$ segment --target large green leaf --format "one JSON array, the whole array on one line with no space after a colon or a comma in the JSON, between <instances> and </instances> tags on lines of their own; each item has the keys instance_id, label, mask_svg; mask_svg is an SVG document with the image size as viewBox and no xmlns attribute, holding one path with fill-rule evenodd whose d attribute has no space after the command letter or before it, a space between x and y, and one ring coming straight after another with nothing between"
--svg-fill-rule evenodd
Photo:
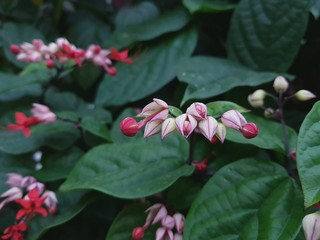
<instances>
[{"instance_id":1,"label":"large green leaf","mask_svg":"<svg viewBox=\"0 0 320 240\"><path fill-rule=\"evenodd\" d=\"M79 132L74 126L74 125L69 123L57 121L57 122L50 124L41 124L31 128L31 137L26 137L20 132L0 131L0 151L7 153L14 154L19 154L29 152L38 149L43 146L48 146L54 149L58 150L62 150L67 148L71 146L76 140L79 136Z\"/></svg>"},{"instance_id":2,"label":"large green leaf","mask_svg":"<svg viewBox=\"0 0 320 240\"><path fill-rule=\"evenodd\" d=\"M248 122L253 122L257 125L259 129L259 133L257 137L251 139L247 139L241 135L241 133L232 129L228 129L227 132L226 139L235 142L254 145L260 148L267 149L272 149L280 152L286 155L285 151L285 147L283 143L283 132L282 125L276 122L259 117L258 117L253 114L244 114L244 115ZM297 140L297 135L295 131L291 128L287 127L289 142L289 152L296 150Z\"/></svg>"},{"instance_id":3,"label":"large green leaf","mask_svg":"<svg viewBox=\"0 0 320 240\"><path fill-rule=\"evenodd\" d=\"M206 104L208 111L208 115L212 116L216 118L219 117L224 113L230 110L236 110L240 112L241 113L246 112L250 111L249 110L235 103L227 101L215 101Z\"/></svg>"},{"instance_id":4,"label":"large green leaf","mask_svg":"<svg viewBox=\"0 0 320 240\"><path fill-rule=\"evenodd\" d=\"M107 46L114 46L118 48L126 47L136 42L150 40L160 36L163 34L177 31L184 27L189 21L189 15L185 10L181 9L174 9L176 10L169 11L158 17L152 20L138 24L131 25L127 27L114 32L111 38L107 43Z\"/></svg>"},{"instance_id":5,"label":"large green leaf","mask_svg":"<svg viewBox=\"0 0 320 240\"><path fill-rule=\"evenodd\" d=\"M305 206L308 207L320 201L320 187L318 183L319 178L320 164L320 134L319 136L320 128L320 102L317 102L313 107L306 117L301 126L298 137L297 152L297 163L298 169L303 191L304 192Z\"/></svg>"},{"instance_id":6,"label":"large green leaf","mask_svg":"<svg viewBox=\"0 0 320 240\"><path fill-rule=\"evenodd\" d=\"M251 239L278 240L292 240L298 234L303 216L303 198L300 190L296 183L286 173L285 169L275 163L268 161L261 161L253 159L243 159L226 166L219 170L206 184L194 202L187 216L184 231L184 239L187 240L219 240L223 239L234 240L242 239L245 240Z\"/></svg>"},{"instance_id":7,"label":"large green leaf","mask_svg":"<svg viewBox=\"0 0 320 240\"><path fill-rule=\"evenodd\" d=\"M96 103L99 105L120 105L138 100L158 90L174 78L175 74L176 63L181 59L191 55L196 44L197 36L194 29L187 29L183 31L172 35L166 40L160 42L156 45L152 46L138 57L133 64L129 66L125 64L118 64L117 66L118 72L116 76L110 76L106 75L99 87L97 92Z\"/></svg>"},{"instance_id":8,"label":"large green leaf","mask_svg":"<svg viewBox=\"0 0 320 240\"><path fill-rule=\"evenodd\" d=\"M127 206L123 211L122 210L114 220L109 230L107 235L106 240L127 240L132 238L132 232L134 228L143 226L144 222L145 224L146 216L145 211L148 207L147 205L143 204L136 204L138 203ZM144 240L153 240L154 238L154 231L149 230L145 231Z\"/></svg>"},{"instance_id":9,"label":"large green leaf","mask_svg":"<svg viewBox=\"0 0 320 240\"><path fill-rule=\"evenodd\" d=\"M232 18L227 41L227 48L229 57L254 69L259 70L266 70L284 72L289 68L299 50L301 41L307 26L310 4L310 0L242 0L237 6Z\"/></svg>"},{"instance_id":10,"label":"large green leaf","mask_svg":"<svg viewBox=\"0 0 320 240\"><path fill-rule=\"evenodd\" d=\"M83 118L80 125L84 130L88 131L93 134L104 139L108 141L111 141L111 135L109 130L106 125L106 122L94 118L90 116L88 116Z\"/></svg>"},{"instance_id":11,"label":"large green leaf","mask_svg":"<svg viewBox=\"0 0 320 240\"><path fill-rule=\"evenodd\" d=\"M116 197L125 198L138 198L148 196L161 191L169 186L180 177L192 174L194 168L186 164L188 153L188 142L178 134L173 134L161 142L158 135L144 142L121 144L113 144L101 145L92 149L81 159L69 176L66 182L62 185L61 189L65 191L76 189L94 189Z\"/></svg>"},{"instance_id":12,"label":"large green leaf","mask_svg":"<svg viewBox=\"0 0 320 240\"><path fill-rule=\"evenodd\" d=\"M188 8L191 13L198 12L196 11L203 12L218 12L230 10L234 8L235 6L234 1L226 0L183 0L183 4Z\"/></svg>"},{"instance_id":13,"label":"large green leaf","mask_svg":"<svg viewBox=\"0 0 320 240\"><path fill-rule=\"evenodd\" d=\"M218 95L238 86L254 86L271 81L278 75L272 72L258 72L253 70L227 59L202 56L198 56L192 58L186 59L180 62L177 69L177 75L179 80L188 84L188 86L185 92L182 103L184 103L188 100L193 99L204 99Z\"/></svg>"}]
</instances>

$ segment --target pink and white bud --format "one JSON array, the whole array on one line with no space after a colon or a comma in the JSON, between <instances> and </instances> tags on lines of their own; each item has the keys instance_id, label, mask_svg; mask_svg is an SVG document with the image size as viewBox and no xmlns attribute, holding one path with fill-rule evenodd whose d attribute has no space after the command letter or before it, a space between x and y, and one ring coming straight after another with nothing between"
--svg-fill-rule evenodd
<instances>
[{"instance_id":1,"label":"pink and white bud","mask_svg":"<svg viewBox=\"0 0 320 240\"><path fill-rule=\"evenodd\" d=\"M32 42L32 46L33 44L34 48L39 49L44 45L43 41L39 39L34 39Z\"/></svg>"},{"instance_id":2,"label":"pink and white bud","mask_svg":"<svg viewBox=\"0 0 320 240\"><path fill-rule=\"evenodd\" d=\"M174 228L175 224L175 219L169 215L168 215L164 217L161 222L162 226L167 229L171 229L170 230Z\"/></svg>"},{"instance_id":3,"label":"pink and white bud","mask_svg":"<svg viewBox=\"0 0 320 240\"><path fill-rule=\"evenodd\" d=\"M264 90L260 89L257 90L248 96L248 101L251 106L255 108L258 108L263 106L264 104L264 99L266 95L266 92Z\"/></svg>"},{"instance_id":4,"label":"pink and white bud","mask_svg":"<svg viewBox=\"0 0 320 240\"><path fill-rule=\"evenodd\" d=\"M173 216L173 217L175 221L175 225L177 232L181 234L183 231L185 219L184 215L180 213L175 213Z\"/></svg>"},{"instance_id":5,"label":"pink and white bud","mask_svg":"<svg viewBox=\"0 0 320 240\"><path fill-rule=\"evenodd\" d=\"M240 131L244 137L249 139L252 138L256 137L258 135L259 131L258 127L255 124L251 122L246 124L240 129Z\"/></svg>"},{"instance_id":6,"label":"pink and white bud","mask_svg":"<svg viewBox=\"0 0 320 240\"><path fill-rule=\"evenodd\" d=\"M144 229L141 227L137 227L133 229L132 234L132 238L135 240L139 240L143 238L144 236Z\"/></svg>"},{"instance_id":7,"label":"pink and white bud","mask_svg":"<svg viewBox=\"0 0 320 240\"><path fill-rule=\"evenodd\" d=\"M20 51L20 47L17 45L11 45L10 47L10 51L14 54L18 54Z\"/></svg>"},{"instance_id":8,"label":"pink and white bud","mask_svg":"<svg viewBox=\"0 0 320 240\"><path fill-rule=\"evenodd\" d=\"M158 133L161 131L163 121L162 120L158 121L160 120L154 120L156 121L147 122L146 127L145 125L144 138L145 138L149 137Z\"/></svg>"},{"instance_id":9,"label":"pink and white bud","mask_svg":"<svg viewBox=\"0 0 320 240\"><path fill-rule=\"evenodd\" d=\"M7 185L11 187L21 187L21 184L24 177L22 175L15 173L9 173L5 175L8 177L8 178L6 182L6 186Z\"/></svg>"},{"instance_id":10,"label":"pink and white bud","mask_svg":"<svg viewBox=\"0 0 320 240\"><path fill-rule=\"evenodd\" d=\"M306 101L311 99L316 98L316 95L315 95L311 92L307 90L299 90L299 91L294 94L296 95L294 95L297 100L302 101Z\"/></svg>"},{"instance_id":11,"label":"pink and white bud","mask_svg":"<svg viewBox=\"0 0 320 240\"><path fill-rule=\"evenodd\" d=\"M165 227L161 227L157 229L156 234L156 240L173 240L173 232L169 229L163 228Z\"/></svg>"},{"instance_id":12,"label":"pink and white bud","mask_svg":"<svg viewBox=\"0 0 320 240\"><path fill-rule=\"evenodd\" d=\"M314 213L306 215L303 219L302 221L302 225L304 232L306 240L319 240L320 238L320 213L319 211Z\"/></svg>"},{"instance_id":13,"label":"pink and white bud","mask_svg":"<svg viewBox=\"0 0 320 240\"><path fill-rule=\"evenodd\" d=\"M28 62L34 63L37 63L42 61L42 56L39 52L35 51L31 52L28 56L28 60L27 58Z\"/></svg>"},{"instance_id":14,"label":"pink and white bud","mask_svg":"<svg viewBox=\"0 0 320 240\"><path fill-rule=\"evenodd\" d=\"M204 135L210 142L216 133L218 125L218 123L216 119L210 116L208 116L207 119L206 119L199 121L198 126L199 129L202 135Z\"/></svg>"},{"instance_id":15,"label":"pink and white bud","mask_svg":"<svg viewBox=\"0 0 320 240\"><path fill-rule=\"evenodd\" d=\"M187 108L186 113L192 115L195 119L199 121L199 120L203 120L207 118L207 106L205 104L198 102L192 104Z\"/></svg>"},{"instance_id":16,"label":"pink and white bud","mask_svg":"<svg viewBox=\"0 0 320 240\"><path fill-rule=\"evenodd\" d=\"M48 212L51 214L55 214L57 211L57 206L58 200L55 193L52 191L48 191L48 190L44 192L41 197L46 197L46 198L44 202L45 206L48 208Z\"/></svg>"},{"instance_id":17,"label":"pink and white bud","mask_svg":"<svg viewBox=\"0 0 320 240\"><path fill-rule=\"evenodd\" d=\"M218 123L218 124L215 136L216 136L221 143L223 143L225 139L226 135L226 128L224 124L220 123ZM214 139L214 136L211 140L211 143Z\"/></svg>"},{"instance_id":18,"label":"pink and white bud","mask_svg":"<svg viewBox=\"0 0 320 240\"><path fill-rule=\"evenodd\" d=\"M282 93L286 91L288 89L289 85L288 81L282 76L277 76L275 80L273 86L276 92L278 93Z\"/></svg>"},{"instance_id":19,"label":"pink and white bud","mask_svg":"<svg viewBox=\"0 0 320 240\"><path fill-rule=\"evenodd\" d=\"M140 117L144 117L148 118L148 121L163 120L167 119L169 112L168 106L167 103L160 99L154 98L152 103L149 104L145 106L140 114L137 115Z\"/></svg>"},{"instance_id":20,"label":"pink and white bud","mask_svg":"<svg viewBox=\"0 0 320 240\"><path fill-rule=\"evenodd\" d=\"M168 118L162 123L162 127L161 132L162 132L161 137L163 139L174 131L176 130L176 128L175 119L173 118Z\"/></svg>"},{"instance_id":21,"label":"pink and white bud","mask_svg":"<svg viewBox=\"0 0 320 240\"><path fill-rule=\"evenodd\" d=\"M15 201L17 199L22 198L23 194L23 190L18 187L13 187L8 190L0 195L0 198L5 198L0 204L0 211L3 207L3 206L10 202Z\"/></svg>"},{"instance_id":22,"label":"pink and white bud","mask_svg":"<svg viewBox=\"0 0 320 240\"><path fill-rule=\"evenodd\" d=\"M146 224L149 225L151 224L152 225L157 223L158 222L162 221L163 218L167 216L167 210L164 205L160 204L154 204L145 211L149 213L148 214L146 221Z\"/></svg>"},{"instance_id":23,"label":"pink and white bud","mask_svg":"<svg viewBox=\"0 0 320 240\"><path fill-rule=\"evenodd\" d=\"M141 127L136 120L130 117L128 117L124 119L120 122L120 129L123 134L127 136L132 137L134 136L140 131Z\"/></svg>"},{"instance_id":24,"label":"pink and white bud","mask_svg":"<svg viewBox=\"0 0 320 240\"><path fill-rule=\"evenodd\" d=\"M55 67L55 63L52 59L48 59L46 60L45 61L46 67L50 69Z\"/></svg>"},{"instance_id":25,"label":"pink and white bud","mask_svg":"<svg viewBox=\"0 0 320 240\"><path fill-rule=\"evenodd\" d=\"M57 51L58 53L59 47L56 43L51 42L53 43L49 43L48 47L48 51L52 54L55 54Z\"/></svg>"},{"instance_id":26,"label":"pink and white bud","mask_svg":"<svg viewBox=\"0 0 320 240\"><path fill-rule=\"evenodd\" d=\"M235 110L230 110L226 112L221 116L221 120L224 125L229 128L235 129L236 130L240 130L244 124L245 125L247 123L246 119L243 116L239 111Z\"/></svg>"},{"instance_id":27,"label":"pink and white bud","mask_svg":"<svg viewBox=\"0 0 320 240\"><path fill-rule=\"evenodd\" d=\"M35 182L33 183L28 186L27 185L27 190L30 191L36 188L39 194L42 194L45 190L45 185L42 183L39 182Z\"/></svg>"},{"instance_id":28,"label":"pink and white bud","mask_svg":"<svg viewBox=\"0 0 320 240\"><path fill-rule=\"evenodd\" d=\"M32 184L38 181L33 177L31 176L27 176L22 179L20 187L23 188L27 188Z\"/></svg>"},{"instance_id":29,"label":"pink and white bud","mask_svg":"<svg viewBox=\"0 0 320 240\"><path fill-rule=\"evenodd\" d=\"M193 116L188 114L183 114L179 116L175 119L176 126L178 130L183 136L187 138L194 130L197 126L197 122Z\"/></svg>"},{"instance_id":30,"label":"pink and white bud","mask_svg":"<svg viewBox=\"0 0 320 240\"><path fill-rule=\"evenodd\" d=\"M174 240L183 240L183 236L181 234L177 233L175 233L173 239Z\"/></svg>"},{"instance_id":31,"label":"pink and white bud","mask_svg":"<svg viewBox=\"0 0 320 240\"><path fill-rule=\"evenodd\" d=\"M50 110L47 106L41 104L35 103L33 103L32 106L33 106L31 110L32 115L38 119L43 123L50 123L55 122L57 118L55 114L52 112Z\"/></svg>"},{"instance_id":32,"label":"pink and white bud","mask_svg":"<svg viewBox=\"0 0 320 240\"><path fill-rule=\"evenodd\" d=\"M25 62L28 61L28 55L24 52L20 52L22 53L19 53L16 57L17 60Z\"/></svg>"}]
</instances>

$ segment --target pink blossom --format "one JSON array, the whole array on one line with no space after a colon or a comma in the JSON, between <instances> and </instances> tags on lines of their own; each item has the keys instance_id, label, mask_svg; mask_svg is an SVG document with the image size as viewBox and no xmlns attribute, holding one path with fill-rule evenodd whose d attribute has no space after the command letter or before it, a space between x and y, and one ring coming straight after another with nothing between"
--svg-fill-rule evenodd
<instances>
[{"instance_id":1,"label":"pink blossom","mask_svg":"<svg viewBox=\"0 0 320 240\"><path fill-rule=\"evenodd\" d=\"M174 228L175 224L175 219L169 215L165 216L163 219L162 217L161 223L164 228L169 229L170 229L170 230Z\"/></svg>"},{"instance_id":2,"label":"pink blossom","mask_svg":"<svg viewBox=\"0 0 320 240\"><path fill-rule=\"evenodd\" d=\"M144 229L141 227L136 227L132 232L132 238L135 240L139 240L143 238L144 236Z\"/></svg>"},{"instance_id":3,"label":"pink blossom","mask_svg":"<svg viewBox=\"0 0 320 240\"><path fill-rule=\"evenodd\" d=\"M160 132L161 130L162 125L163 121L161 120L157 120L148 122L147 123L145 127L144 136L146 138L156 134Z\"/></svg>"},{"instance_id":4,"label":"pink blossom","mask_svg":"<svg viewBox=\"0 0 320 240\"><path fill-rule=\"evenodd\" d=\"M55 193L52 191L47 191L49 190L45 191L42 195L42 197L46 197L45 202L44 200L44 205L48 208L48 212L51 214L55 214L57 211L57 206L58 200Z\"/></svg>"},{"instance_id":5,"label":"pink blossom","mask_svg":"<svg viewBox=\"0 0 320 240\"><path fill-rule=\"evenodd\" d=\"M162 130L161 138L163 139L174 131L176 130L176 128L175 119L173 118L168 118L162 123L162 127L161 132Z\"/></svg>"},{"instance_id":6,"label":"pink blossom","mask_svg":"<svg viewBox=\"0 0 320 240\"><path fill-rule=\"evenodd\" d=\"M183 231L185 219L184 215L180 213L175 213L173 216L173 217L175 221L175 225L177 232L181 234Z\"/></svg>"},{"instance_id":7,"label":"pink blossom","mask_svg":"<svg viewBox=\"0 0 320 240\"><path fill-rule=\"evenodd\" d=\"M154 204L145 211L149 213L148 214L146 221L146 225L152 225L156 223L161 221L163 218L167 216L167 210L164 205L160 204Z\"/></svg>"},{"instance_id":8,"label":"pink blossom","mask_svg":"<svg viewBox=\"0 0 320 240\"><path fill-rule=\"evenodd\" d=\"M189 108L188 106L186 113L190 114L191 115L197 120L203 120L207 118L207 108L205 104L198 102L191 104Z\"/></svg>"},{"instance_id":9,"label":"pink blossom","mask_svg":"<svg viewBox=\"0 0 320 240\"><path fill-rule=\"evenodd\" d=\"M156 234L156 240L173 240L173 234L172 230L168 229L164 227L161 227L157 229Z\"/></svg>"},{"instance_id":10,"label":"pink blossom","mask_svg":"<svg viewBox=\"0 0 320 240\"><path fill-rule=\"evenodd\" d=\"M128 117L124 119L120 122L120 129L124 135L131 137L135 136L140 130L142 126L138 124L138 123L134 118Z\"/></svg>"},{"instance_id":11,"label":"pink blossom","mask_svg":"<svg viewBox=\"0 0 320 240\"><path fill-rule=\"evenodd\" d=\"M247 123L246 119L243 116L239 111L235 110L229 110L222 115L221 120L225 126L236 130L240 130L244 124L245 125Z\"/></svg>"},{"instance_id":12,"label":"pink blossom","mask_svg":"<svg viewBox=\"0 0 320 240\"><path fill-rule=\"evenodd\" d=\"M199 129L202 135L204 135L210 142L216 133L218 125L218 123L214 117L208 116L207 119L206 119L199 121L198 126Z\"/></svg>"},{"instance_id":13,"label":"pink blossom","mask_svg":"<svg viewBox=\"0 0 320 240\"><path fill-rule=\"evenodd\" d=\"M145 106L142 110L140 114L138 114L138 117L143 117L147 118L146 122L158 120L163 120L167 119L169 112L167 103L160 99L154 98L152 103L149 104Z\"/></svg>"},{"instance_id":14,"label":"pink blossom","mask_svg":"<svg viewBox=\"0 0 320 240\"><path fill-rule=\"evenodd\" d=\"M258 127L255 124L251 122L246 124L240 129L240 131L244 137L249 139L252 138L256 137L258 135L259 131Z\"/></svg>"},{"instance_id":15,"label":"pink blossom","mask_svg":"<svg viewBox=\"0 0 320 240\"><path fill-rule=\"evenodd\" d=\"M0 195L1 198L5 198L0 204L0 211L3 207L3 206L10 202L15 201L17 199L22 198L23 194L23 190L18 187L13 187L8 190Z\"/></svg>"},{"instance_id":16,"label":"pink blossom","mask_svg":"<svg viewBox=\"0 0 320 240\"><path fill-rule=\"evenodd\" d=\"M13 187L20 187L21 185L22 179L23 181L23 176L19 174L15 173L8 173L6 174L8 178L6 182L6 185Z\"/></svg>"},{"instance_id":17,"label":"pink blossom","mask_svg":"<svg viewBox=\"0 0 320 240\"><path fill-rule=\"evenodd\" d=\"M33 116L40 120L43 123L50 123L55 122L57 118L55 114L52 112L50 110L47 106L37 103L33 103L32 105L33 107L31 110Z\"/></svg>"},{"instance_id":18,"label":"pink blossom","mask_svg":"<svg viewBox=\"0 0 320 240\"><path fill-rule=\"evenodd\" d=\"M192 115L187 114L183 114L179 116L175 119L176 126L178 130L183 136L187 138L194 130L197 126L197 122Z\"/></svg>"}]
</instances>

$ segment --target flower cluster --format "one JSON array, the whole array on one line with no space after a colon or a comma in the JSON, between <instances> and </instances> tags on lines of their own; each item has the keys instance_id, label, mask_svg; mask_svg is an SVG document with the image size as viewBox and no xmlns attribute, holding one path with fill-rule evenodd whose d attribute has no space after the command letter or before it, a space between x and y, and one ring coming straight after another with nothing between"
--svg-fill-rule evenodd
<instances>
[{"instance_id":1,"label":"flower cluster","mask_svg":"<svg viewBox=\"0 0 320 240\"><path fill-rule=\"evenodd\" d=\"M169 215L167 210L165 206L161 204L155 204L146 210L148 213L147 218L145 224L141 227L137 227L133 230L132 234L132 238L135 240L143 239L145 231L152 225L159 223L162 225L157 229L155 239L158 240L182 240L182 236L183 232L185 217L180 213L175 213L173 216Z\"/></svg>"},{"instance_id":2,"label":"flower cluster","mask_svg":"<svg viewBox=\"0 0 320 240\"><path fill-rule=\"evenodd\" d=\"M132 137L136 135L144 125L145 126L144 137L148 137L161 132L162 140L164 138L176 130L186 138L194 131L200 132L204 136L211 142L215 142L217 138L223 144L226 134L226 127L234 129L241 132L245 138L252 138L258 135L258 127L253 123L248 123L241 113L236 110L230 110L221 115L221 123L211 116L207 116L207 108L205 104L198 102L192 104L187 108L186 112L174 118L169 112L169 107L167 103L162 100L154 98L152 103L145 106L137 116L138 117L145 117L141 121L137 122L133 117L128 117L122 120L120 124L120 129L124 135Z\"/></svg>"},{"instance_id":3,"label":"flower cluster","mask_svg":"<svg viewBox=\"0 0 320 240\"><path fill-rule=\"evenodd\" d=\"M6 174L8 178L5 184L11 187L10 189L0 195L0 198L4 198L0 204L0 211L4 206L10 202L15 202L21 206L16 215L16 224L9 227L5 229L3 234L2 239L10 239L19 240L23 239L23 233L28 229L28 224L36 214L40 214L44 217L48 215L48 213L55 214L57 210L57 198L54 192L45 189L45 185L42 183L37 181L34 177L30 176L23 177L19 174L15 173Z\"/></svg>"},{"instance_id":4,"label":"flower cluster","mask_svg":"<svg viewBox=\"0 0 320 240\"><path fill-rule=\"evenodd\" d=\"M35 103L31 104L33 106L31 110L32 116L28 117L23 113L21 112L16 112L15 115L16 124L9 124L6 128L7 130L14 131L22 131L25 137L29 137L31 133L30 127L41 123L45 124L55 122L57 118L55 114L52 112L50 110L47 106L41 104Z\"/></svg>"},{"instance_id":5,"label":"flower cluster","mask_svg":"<svg viewBox=\"0 0 320 240\"><path fill-rule=\"evenodd\" d=\"M98 66L102 67L108 74L112 75L116 75L116 68L112 64L112 60L125 62L131 65L132 61L128 56L128 49L120 52L113 48L108 49L103 49L98 45L90 45L86 50L79 48L72 44L65 38L59 38L54 42L52 42L47 45L40 39L34 39L31 43L25 42L20 45L11 45L10 49L12 53L17 54L17 60L18 60L30 63L35 63L44 62L48 68L54 68L58 64L63 64L70 60L74 61L78 66L82 65L84 61L89 61Z\"/></svg>"},{"instance_id":6,"label":"flower cluster","mask_svg":"<svg viewBox=\"0 0 320 240\"><path fill-rule=\"evenodd\" d=\"M287 97L286 96L283 100L283 94L288 90L289 86L289 82L282 76L279 76L274 80L273 87L275 91L279 96L279 97L274 96L271 94L262 89L259 89L254 92L248 96L248 101L251 106L255 108L261 108L265 109L265 116L268 117L275 117L276 113L272 108L266 108L264 105L264 100L266 96L270 96L274 99L278 101L280 100L280 101L284 103L288 100L292 98L294 98L299 101L306 101L312 99L316 97L312 92L303 89L298 91L292 95Z\"/></svg>"}]
</instances>

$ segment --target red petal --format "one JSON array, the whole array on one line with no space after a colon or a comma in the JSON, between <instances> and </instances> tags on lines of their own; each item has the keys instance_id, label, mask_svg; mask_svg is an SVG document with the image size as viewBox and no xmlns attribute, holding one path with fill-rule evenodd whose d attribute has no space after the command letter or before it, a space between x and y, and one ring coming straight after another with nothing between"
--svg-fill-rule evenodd
<instances>
[{"instance_id":1,"label":"red petal","mask_svg":"<svg viewBox=\"0 0 320 240\"><path fill-rule=\"evenodd\" d=\"M7 127L8 130L15 131L21 131L25 128L23 126L15 124L9 124Z\"/></svg>"},{"instance_id":2,"label":"red petal","mask_svg":"<svg viewBox=\"0 0 320 240\"><path fill-rule=\"evenodd\" d=\"M45 217L48 215L47 210L45 208L41 207L42 208L36 208L35 211L36 212L40 214Z\"/></svg>"},{"instance_id":3,"label":"red petal","mask_svg":"<svg viewBox=\"0 0 320 240\"><path fill-rule=\"evenodd\" d=\"M24 209L20 209L17 213L16 215L16 219L19 220L26 215L27 215L31 212Z\"/></svg>"},{"instance_id":4,"label":"red petal","mask_svg":"<svg viewBox=\"0 0 320 240\"><path fill-rule=\"evenodd\" d=\"M31 130L29 128L25 128L22 130L25 137L29 137L31 134Z\"/></svg>"},{"instance_id":5,"label":"red petal","mask_svg":"<svg viewBox=\"0 0 320 240\"><path fill-rule=\"evenodd\" d=\"M15 115L16 123L19 125L23 125L25 121L29 120L28 119L24 113L20 112L16 112Z\"/></svg>"},{"instance_id":6,"label":"red petal","mask_svg":"<svg viewBox=\"0 0 320 240\"><path fill-rule=\"evenodd\" d=\"M37 189L38 188L33 188L30 192L29 190L28 196L31 200L35 200L39 198L39 193Z\"/></svg>"},{"instance_id":7,"label":"red petal","mask_svg":"<svg viewBox=\"0 0 320 240\"><path fill-rule=\"evenodd\" d=\"M27 209L31 208L31 201L30 200L20 199L16 199L16 201L15 199L16 203L20 204L23 208Z\"/></svg>"}]
</instances>

